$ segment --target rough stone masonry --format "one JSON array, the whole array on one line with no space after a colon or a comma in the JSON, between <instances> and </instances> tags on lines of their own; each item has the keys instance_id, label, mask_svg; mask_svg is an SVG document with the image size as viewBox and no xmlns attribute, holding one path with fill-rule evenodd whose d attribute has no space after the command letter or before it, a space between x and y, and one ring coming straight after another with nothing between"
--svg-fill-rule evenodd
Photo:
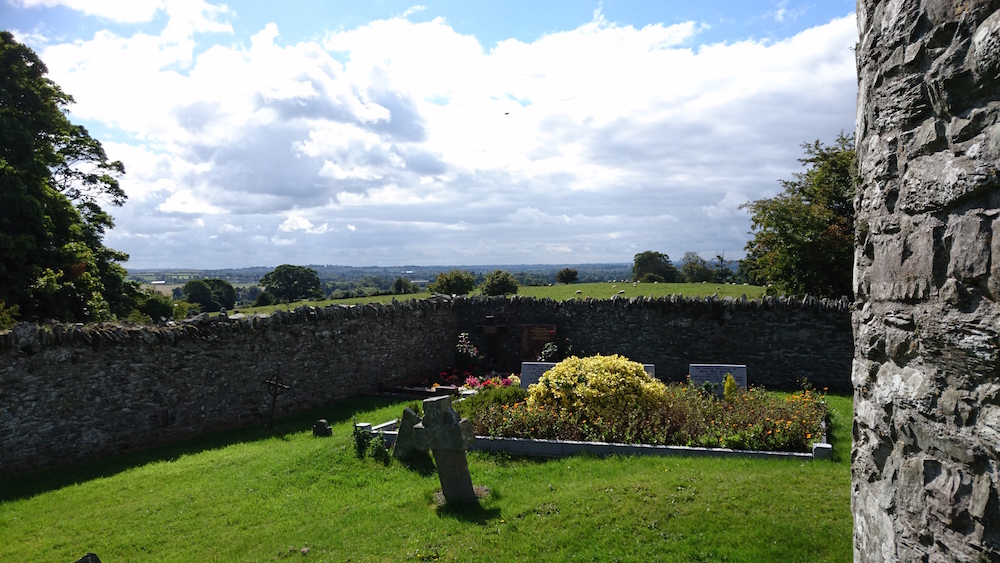
<instances>
[{"instance_id":1,"label":"rough stone masonry","mask_svg":"<svg viewBox=\"0 0 1000 563\"><path fill-rule=\"evenodd\" d=\"M855 200L858 227L855 260L854 360L852 373L855 412L852 474L855 561L1000 561L1000 268L1000 0L859 0L857 149L862 181Z\"/></svg>"}]
</instances>

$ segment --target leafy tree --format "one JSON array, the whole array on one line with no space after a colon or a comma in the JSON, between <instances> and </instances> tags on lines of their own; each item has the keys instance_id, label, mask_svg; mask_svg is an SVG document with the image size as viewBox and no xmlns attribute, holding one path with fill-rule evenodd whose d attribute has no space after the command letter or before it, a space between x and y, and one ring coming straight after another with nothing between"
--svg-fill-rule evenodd
<instances>
[{"instance_id":1,"label":"leafy tree","mask_svg":"<svg viewBox=\"0 0 1000 563\"><path fill-rule=\"evenodd\" d=\"M226 280L215 278L188 281L181 289L183 294L188 302L200 304L201 310L208 312L216 312L223 308L230 310L235 307L236 295L235 288Z\"/></svg>"},{"instance_id":2,"label":"leafy tree","mask_svg":"<svg viewBox=\"0 0 1000 563\"><path fill-rule=\"evenodd\" d=\"M649 282L653 281L668 282L674 282L678 280L679 274L677 269L670 260L668 255L662 253L651 251L645 251L635 255L632 270L632 281Z\"/></svg>"},{"instance_id":3,"label":"leafy tree","mask_svg":"<svg viewBox=\"0 0 1000 563\"><path fill-rule=\"evenodd\" d=\"M511 294L516 294L519 288L518 282L510 273L503 270L498 269L489 273L479 288L483 295L492 296L497 296Z\"/></svg>"},{"instance_id":4,"label":"leafy tree","mask_svg":"<svg viewBox=\"0 0 1000 563\"><path fill-rule=\"evenodd\" d=\"M262 287L279 301L290 302L296 301L301 299L320 298L324 296L321 287L321 282L317 272L313 269L301 266L283 264L263 276L259 282Z\"/></svg>"},{"instance_id":5,"label":"leafy tree","mask_svg":"<svg viewBox=\"0 0 1000 563\"><path fill-rule=\"evenodd\" d=\"M221 306L215 298L209 285L204 280L199 279L189 281L181 288L187 302L198 304L203 311L212 312L219 311Z\"/></svg>"},{"instance_id":6,"label":"leafy tree","mask_svg":"<svg viewBox=\"0 0 1000 563\"><path fill-rule=\"evenodd\" d=\"M212 292L215 301L217 301L221 307L231 311L235 307L236 299L236 290L228 281L218 278L204 279L204 281Z\"/></svg>"},{"instance_id":7,"label":"leafy tree","mask_svg":"<svg viewBox=\"0 0 1000 563\"><path fill-rule=\"evenodd\" d=\"M397 294L406 294L419 292L419 287L411 281L400 276L396 278L393 284L392 291Z\"/></svg>"},{"instance_id":8,"label":"leafy tree","mask_svg":"<svg viewBox=\"0 0 1000 563\"><path fill-rule=\"evenodd\" d=\"M567 267L557 272L556 277L557 282L565 284L571 284L577 281L578 277L578 270Z\"/></svg>"},{"instance_id":9,"label":"leafy tree","mask_svg":"<svg viewBox=\"0 0 1000 563\"><path fill-rule=\"evenodd\" d=\"M689 283L693 283L709 281L713 278L713 273L707 261L695 252L689 251L684 254L681 263L681 272L685 281Z\"/></svg>"},{"instance_id":10,"label":"leafy tree","mask_svg":"<svg viewBox=\"0 0 1000 563\"><path fill-rule=\"evenodd\" d=\"M730 268L731 260L725 260L724 252L718 254L715 256L716 268L714 277L715 277L714 281L718 283L726 283L733 276Z\"/></svg>"},{"instance_id":11,"label":"leafy tree","mask_svg":"<svg viewBox=\"0 0 1000 563\"><path fill-rule=\"evenodd\" d=\"M168 319L173 318L173 311L174 307L170 298L156 290L145 290L142 295L141 302L136 310L147 316L154 321L158 321L161 317Z\"/></svg>"},{"instance_id":12,"label":"leafy tree","mask_svg":"<svg viewBox=\"0 0 1000 563\"><path fill-rule=\"evenodd\" d=\"M254 302L255 307L267 306L271 305L275 303L275 299L273 295L265 291L258 293Z\"/></svg>"},{"instance_id":13,"label":"leafy tree","mask_svg":"<svg viewBox=\"0 0 1000 563\"><path fill-rule=\"evenodd\" d=\"M16 42L10 32L0 30L0 212L0 298L26 318L49 318L84 321L126 316L138 303L141 296L138 283L127 281L125 269L118 263L127 260L127 255L103 246L104 231L113 226L113 219L98 204L103 201L119 207L127 199L117 180L125 171L120 161L109 161L103 148L83 127L70 123L66 109L74 100L47 77L47 67L30 48Z\"/></svg>"},{"instance_id":14,"label":"leafy tree","mask_svg":"<svg viewBox=\"0 0 1000 563\"><path fill-rule=\"evenodd\" d=\"M853 200L858 174L853 135L840 133L832 146L818 142L802 144L806 156L798 160L808 169L803 173L796 173L793 180L781 180L784 191L773 198L757 200L743 205L751 214L753 238L746 244L748 273L759 282L771 282L784 293L837 297L851 294L855 226Z\"/></svg>"},{"instance_id":15,"label":"leafy tree","mask_svg":"<svg viewBox=\"0 0 1000 563\"><path fill-rule=\"evenodd\" d=\"M469 272L462 270L452 270L447 273L439 273L433 282L427 287L431 293L439 293L449 295L464 295L469 293L476 288L476 284L474 276Z\"/></svg>"}]
</instances>

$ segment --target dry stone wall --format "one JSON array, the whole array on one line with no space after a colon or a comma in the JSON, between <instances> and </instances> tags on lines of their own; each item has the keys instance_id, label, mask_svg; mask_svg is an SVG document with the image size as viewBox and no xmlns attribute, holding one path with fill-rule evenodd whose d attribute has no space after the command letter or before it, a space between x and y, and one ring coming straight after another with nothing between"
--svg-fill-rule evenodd
<instances>
[{"instance_id":1,"label":"dry stone wall","mask_svg":"<svg viewBox=\"0 0 1000 563\"><path fill-rule=\"evenodd\" d=\"M278 400L278 415L320 406L336 399L376 391L380 385L407 382L453 366L458 333L467 331L485 352L488 345L486 334L476 332L490 314L504 329L497 335L497 370L520 371L520 324L550 323L557 325L557 337L572 342L574 353L617 353L655 365L659 378L683 380L689 363L747 363L751 382L774 388L796 387L798 378L806 376L818 387L848 390L853 346L847 301L794 300L771 298L758 301L679 298L557 301L526 298L437 298L388 304L305 308L261 318L215 320L160 328L142 327L22 324L0 335L0 475L153 445L210 430L263 423L271 405L265 380L279 373L290 387Z\"/></svg>"},{"instance_id":2,"label":"dry stone wall","mask_svg":"<svg viewBox=\"0 0 1000 563\"><path fill-rule=\"evenodd\" d=\"M859 0L857 151L862 181L855 202L859 229L855 260L856 308L853 317L856 353L852 375L855 397L852 499L855 561L1000 561L1000 364L1000 177L1000 2L993 0Z\"/></svg>"},{"instance_id":3,"label":"dry stone wall","mask_svg":"<svg viewBox=\"0 0 1000 563\"><path fill-rule=\"evenodd\" d=\"M497 338L496 356L499 368L519 372L521 326L537 323L556 325L556 343L565 350L568 344L575 355L620 354L636 361L655 365L657 378L667 381L685 381L692 363L747 364L748 383L776 389L798 389L802 378L809 380L815 388L850 393L850 382L847 376L853 353L851 338L849 303L845 300L798 299L771 297L755 300L724 298L689 298L673 296L656 299L643 298L557 301L517 297L511 299L472 297L457 310L460 323L481 351L488 349L488 337L475 327L484 326L485 315L492 315L502 328Z\"/></svg>"},{"instance_id":4,"label":"dry stone wall","mask_svg":"<svg viewBox=\"0 0 1000 563\"><path fill-rule=\"evenodd\" d=\"M0 338L0 474L68 462L155 444L210 430L259 423L268 417L271 398L263 381L278 374L289 387L277 400L277 415L319 406L340 398L376 392L380 383L395 383L452 363L452 350L440 343L453 341L457 330L450 304L446 299L348 307L306 308L242 320L217 321L166 328L128 328L113 326L46 326L23 324Z\"/></svg>"}]
</instances>

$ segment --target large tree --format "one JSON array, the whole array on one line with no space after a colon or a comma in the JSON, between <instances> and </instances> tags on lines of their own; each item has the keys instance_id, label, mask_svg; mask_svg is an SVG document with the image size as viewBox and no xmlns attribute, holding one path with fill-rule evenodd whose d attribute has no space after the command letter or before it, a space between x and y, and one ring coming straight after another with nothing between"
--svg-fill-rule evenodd
<instances>
[{"instance_id":1,"label":"large tree","mask_svg":"<svg viewBox=\"0 0 1000 563\"><path fill-rule=\"evenodd\" d=\"M85 128L69 122L67 108L74 100L47 77L47 67L31 49L15 41L11 32L0 31L0 301L18 308L22 319L47 318L82 321L124 316L136 306L141 295L137 283L126 281L126 272L119 263L127 260L127 255L103 246L103 235L114 222L99 204L122 205L126 197L117 180L125 171L120 161L110 161L100 143L89 135Z\"/></svg>"},{"instance_id":2,"label":"large tree","mask_svg":"<svg viewBox=\"0 0 1000 563\"><path fill-rule=\"evenodd\" d=\"M676 282L679 276L679 273L667 254L651 251L645 251L635 255L632 270L632 277L633 281L645 282L651 282L655 281L664 282Z\"/></svg>"},{"instance_id":3,"label":"large tree","mask_svg":"<svg viewBox=\"0 0 1000 563\"><path fill-rule=\"evenodd\" d=\"M279 300L287 302L310 298L323 298L321 281L316 270L307 267L283 264L263 276L259 282L261 286L265 287L266 291Z\"/></svg>"},{"instance_id":4,"label":"large tree","mask_svg":"<svg viewBox=\"0 0 1000 563\"><path fill-rule=\"evenodd\" d=\"M515 278L509 272L498 269L489 273L479 288L482 294L488 296L498 296L517 293L519 288L519 284Z\"/></svg>"},{"instance_id":5,"label":"large tree","mask_svg":"<svg viewBox=\"0 0 1000 563\"><path fill-rule=\"evenodd\" d=\"M428 290L432 293L437 293L449 295L464 295L469 293L476 288L475 278L470 272L462 270L452 270L446 273L443 272L438 274L433 282L428 285Z\"/></svg>"},{"instance_id":6,"label":"large tree","mask_svg":"<svg viewBox=\"0 0 1000 563\"><path fill-rule=\"evenodd\" d=\"M853 201L858 175L853 136L841 133L831 146L818 142L802 144L806 156L798 160L808 169L804 172L795 174L794 179L780 181L785 190L773 198L757 200L743 205L751 214L753 238L746 245L747 257L744 261L750 274L760 283L771 283L785 293L838 297L851 294L851 285L855 227Z\"/></svg>"},{"instance_id":7,"label":"large tree","mask_svg":"<svg viewBox=\"0 0 1000 563\"><path fill-rule=\"evenodd\" d=\"M713 278L713 273L707 261L700 256L697 252L690 251L685 253L681 261L681 266L680 270L684 280L689 283L693 283L709 281Z\"/></svg>"}]
</instances>

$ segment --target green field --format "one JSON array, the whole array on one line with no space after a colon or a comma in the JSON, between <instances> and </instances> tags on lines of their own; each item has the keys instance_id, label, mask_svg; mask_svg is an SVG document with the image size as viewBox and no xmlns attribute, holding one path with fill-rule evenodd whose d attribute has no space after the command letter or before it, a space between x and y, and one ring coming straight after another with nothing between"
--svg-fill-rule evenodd
<instances>
[{"instance_id":1,"label":"green field","mask_svg":"<svg viewBox=\"0 0 1000 563\"><path fill-rule=\"evenodd\" d=\"M678 294L690 297L702 297L716 295L720 298L729 297L737 298L745 294L749 300L764 296L765 287L745 285L704 283L686 283L638 284L633 286L631 282L611 283L609 282L546 286L523 286L518 290L518 295L559 300L584 299L609 299L617 295L624 297L661 297ZM325 306L335 304L351 304L377 302L385 303L397 300L422 299L431 296L426 292L412 294L376 296L334 300L313 300L262 307L239 307L240 312L247 314L273 312L277 310L290 310L300 306ZM470 295L479 295L478 291Z\"/></svg>"},{"instance_id":2,"label":"green field","mask_svg":"<svg viewBox=\"0 0 1000 563\"><path fill-rule=\"evenodd\" d=\"M440 484L431 468L356 459L351 442L351 417L378 423L399 416L404 401L360 397L279 421L272 435L260 427L223 433L110 459L0 481L0 561L74 561L91 550L104 561L357 561L522 561L526 560L675 561L849 561L851 557L850 468L851 397L830 397L834 461L759 460L699 458L598 458L526 459L483 453L469 453L473 482L488 487L492 494L476 509L458 511L438 507L432 499ZM322 416L334 424L334 437L321 440L310 435L311 422Z\"/></svg>"}]
</instances>

